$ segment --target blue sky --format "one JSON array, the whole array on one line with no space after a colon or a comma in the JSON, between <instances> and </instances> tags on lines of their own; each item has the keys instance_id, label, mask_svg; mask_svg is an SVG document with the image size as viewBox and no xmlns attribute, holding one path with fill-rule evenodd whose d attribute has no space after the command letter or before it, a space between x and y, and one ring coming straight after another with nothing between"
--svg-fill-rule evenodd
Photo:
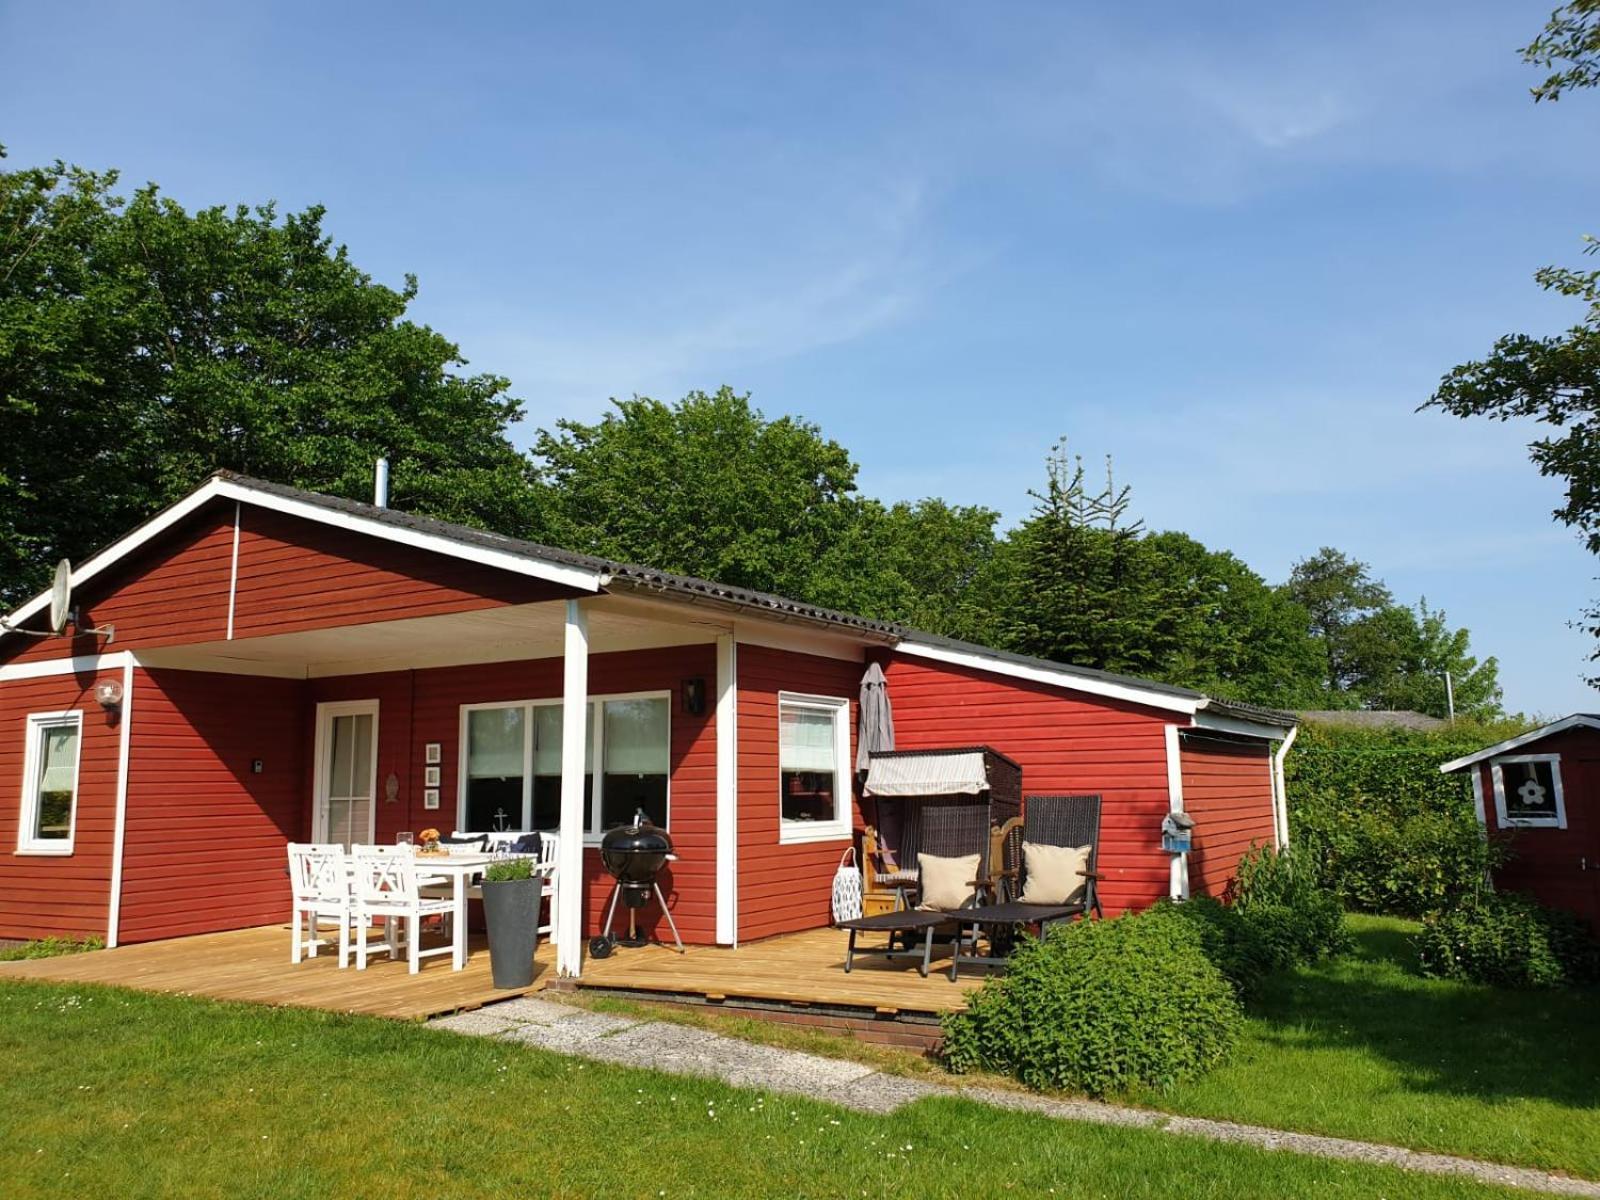
<instances>
[{"instance_id":1,"label":"blue sky","mask_svg":"<svg viewBox=\"0 0 1600 1200\"><path fill-rule=\"evenodd\" d=\"M151 3L0 6L0 135L14 165L62 158L156 181L187 206L275 199L285 208L327 204L330 229L378 279L420 276L416 314L460 342L473 367L510 375L529 412L520 438L561 416L595 417L611 395L674 397L693 387L749 389L768 414L802 413L854 451L865 491L891 499L938 495L1023 516L1050 443L1061 434L1090 459L1111 453L1151 528L1180 528L1281 580L1294 560L1328 543L1369 562L1405 601L1425 595L1499 658L1509 706L1546 714L1596 704L1581 678L1590 641L1567 624L1600 589L1593 560L1550 516L1560 491L1526 462L1530 429L1413 412L1448 367L1482 353L1499 333L1562 329L1579 310L1538 292L1530 275L1541 263L1574 261L1594 221L1600 94L1535 107L1515 49L1536 33L1553 2L1095 5L1005 4L258 5L230 10Z\"/></svg>"}]
</instances>

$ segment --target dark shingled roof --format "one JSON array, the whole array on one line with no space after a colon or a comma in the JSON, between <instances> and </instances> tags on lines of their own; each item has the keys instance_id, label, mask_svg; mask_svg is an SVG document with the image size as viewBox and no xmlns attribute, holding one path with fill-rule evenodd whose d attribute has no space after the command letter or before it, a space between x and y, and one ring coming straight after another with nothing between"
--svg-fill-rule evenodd
<instances>
[{"instance_id":1,"label":"dark shingled roof","mask_svg":"<svg viewBox=\"0 0 1600 1200\"><path fill-rule=\"evenodd\" d=\"M228 470L218 470L213 477L264 496L277 497L463 544L589 571L609 578L609 585L750 610L784 619L797 619L891 644L904 641L982 655L1001 661L1197 702L1205 711L1284 728L1298 723L1294 715L1242 702L1210 699L1195 689L1002 651L919 631L895 622L876 620L767 593L594 556L427 517L267 481Z\"/></svg>"},{"instance_id":2,"label":"dark shingled roof","mask_svg":"<svg viewBox=\"0 0 1600 1200\"><path fill-rule=\"evenodd\" d=\"M1449 723L1445 720L1412 710L1303 710L1296 715L1306 723L1365 729L1404 729L1418 731L1429 731L1443 727Z\"/></svg>"}]
</instances>

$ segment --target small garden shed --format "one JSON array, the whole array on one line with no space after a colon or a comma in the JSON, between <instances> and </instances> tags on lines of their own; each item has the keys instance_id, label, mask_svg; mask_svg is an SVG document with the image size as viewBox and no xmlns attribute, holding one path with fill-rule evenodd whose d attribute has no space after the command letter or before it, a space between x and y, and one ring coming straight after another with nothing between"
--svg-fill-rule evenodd
<instances>
[{"instance_id":1,"label":"small garden shed","mask_svg":"<svg viewBox=\"0 0 1600 1200\"><path fill-rule=\"evenodd\" d=\"M1495 872L1494 883L1498 889L1531 893L1543 904L1569 910L1600 926L1600 714L1575 714L1447 763L1440 768L1445 773L1470 771L1478 819L1490 834L1506 834L1514 851L1509 861Z\"/></svg>"}]
</instances>

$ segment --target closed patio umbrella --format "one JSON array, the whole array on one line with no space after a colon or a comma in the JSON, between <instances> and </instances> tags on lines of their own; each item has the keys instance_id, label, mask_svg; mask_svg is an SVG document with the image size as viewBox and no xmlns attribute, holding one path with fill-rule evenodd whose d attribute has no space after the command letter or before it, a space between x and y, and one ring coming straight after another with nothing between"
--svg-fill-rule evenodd
<instances>
[{"instance_id":1,"label":"closed patio umbrella","mask_svg":"<svg viewBox=\"0 0 1600 1200\"><path fill-rule=\"evenodd\" d=\"M887 689L887 682L879 664L870 663L860 684L857 772L868 770L871 752L893 750L895 743L892 711Z\"/></svg>"}]
</instances>

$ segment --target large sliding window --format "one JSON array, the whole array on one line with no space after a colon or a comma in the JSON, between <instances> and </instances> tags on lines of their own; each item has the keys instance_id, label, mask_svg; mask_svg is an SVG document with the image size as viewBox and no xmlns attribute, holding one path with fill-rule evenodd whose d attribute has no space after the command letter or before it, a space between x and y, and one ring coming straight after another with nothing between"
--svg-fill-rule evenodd
<instances>
[{"instance_id":1,"label":"large sliding window","mask_svg":"<svg viewBox=\"0 0 1600 1200\"><path fill-rule=\"evenodd\" d=\"M560 700L499 705L474 705L463 708L462 761L458 824L462 830L553 830L559 827L563 712ZM595 698L589 706L586 732L584 836L594 841L607 829L631 822L635 810L642 808L655 824L667 827L670 762L670 693ZM595 763L602 765L597 779Z\"/></svg>"},{"instance_id":2,"label":"large sliding window","mask_svg":"<svg viewBox=\"0 0 1600 1200\"><path fill-rule=\"evenodd\" d=\"M17 852L28 854L68 854L72 853L82 731L81 711L33 714L28 716Z\"/></svg>"}]
</instances>

